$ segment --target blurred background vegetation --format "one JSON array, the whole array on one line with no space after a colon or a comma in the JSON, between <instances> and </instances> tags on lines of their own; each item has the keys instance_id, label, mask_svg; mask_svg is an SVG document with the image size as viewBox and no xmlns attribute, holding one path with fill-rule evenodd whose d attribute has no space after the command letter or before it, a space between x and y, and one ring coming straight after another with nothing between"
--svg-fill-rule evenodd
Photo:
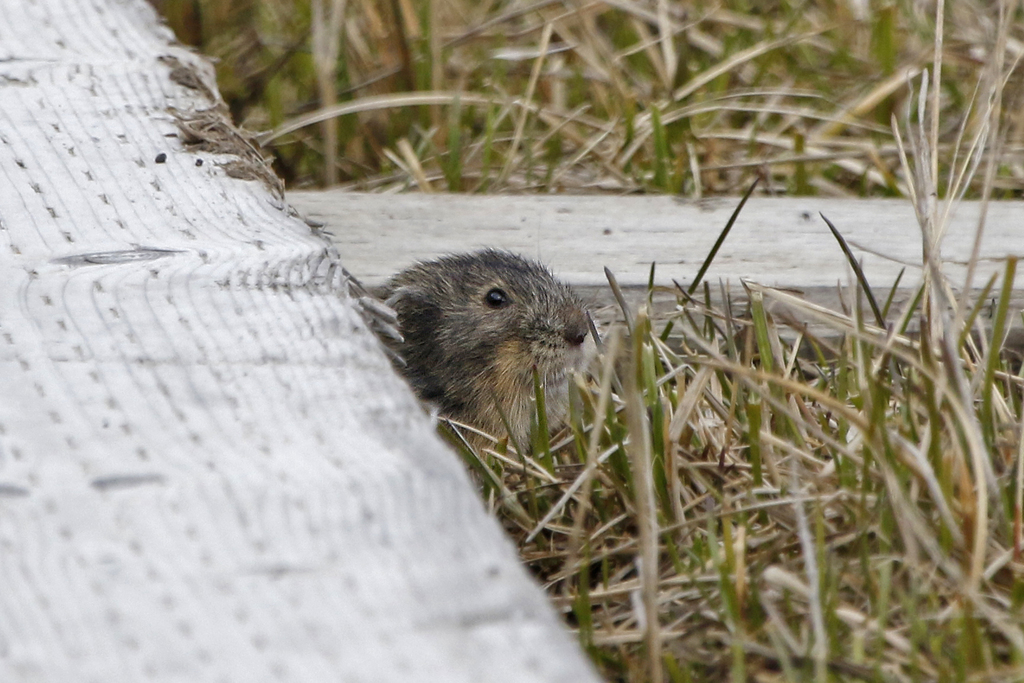
<instances>
[{"instance_id":1,"label":"blurred background vegetation","mask_svg":"<svg viewBox=\"0 0 1024 683\"><path fill-rule=\"evenodd\" d=\"M237 124L254 131L286 131L333 105L344 114L261 140L289 188L340 184L354 189L477 192L668 192L693 197L740 192L759 174L762 193L837 196L899 196L907 192L890 123L916 114L910 84L933 62L934 3L921 0L378 0L154 0L181 40L216 59L220 90ZM940 159L947 161L959 135L969 140L985 118L975 93L990 91L984 66L995 41L996 3L961 0L947 4L942 81ZM1024 186L1024 80L1011 75L1004 94L1004 152L994 185L995 197L1019 197ZM1018 20L1007 50L1019 56L1024 50L1024 29Z\"/></svg>"}]
</instances>

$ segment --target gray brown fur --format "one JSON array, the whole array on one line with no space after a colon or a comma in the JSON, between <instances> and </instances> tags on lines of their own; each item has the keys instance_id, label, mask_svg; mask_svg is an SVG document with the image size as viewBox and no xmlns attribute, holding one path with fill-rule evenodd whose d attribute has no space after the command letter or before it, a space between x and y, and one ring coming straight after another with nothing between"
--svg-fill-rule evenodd
<instances>
[{"instance_id":1,"label":"gray brown fur","mask_svg":"<svg viewBox=\"0 0 1024 683\"><path fill-rule=\"evenodd\" d=\"M568 285L555 279L544 266L512 253L490 249L473 253L452 255L416 265L394 276L382 290L388 304L397 312L399 328L404 340L386 342L405 362L400 368L422 399L437 406L441 414L500 437L505 434L501 413L506 415L515 442L527 445L534 397L533 370L535 366L546 387L549 421L559 423L566 411L568 378L584 361L583 345L588 331L584 304Z\"/></svg>"}]
</instances>

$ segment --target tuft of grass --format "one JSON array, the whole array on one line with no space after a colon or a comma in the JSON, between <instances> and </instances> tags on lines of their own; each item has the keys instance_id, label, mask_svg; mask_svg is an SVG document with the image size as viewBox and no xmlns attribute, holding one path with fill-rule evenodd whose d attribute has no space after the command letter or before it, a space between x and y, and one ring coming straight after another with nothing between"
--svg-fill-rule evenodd
<instances>
[{"instance_id":1,"label":"tuft of grass","mask_svg":"<svg viewBox=\"0 0 1024 683\"><path fill-rule=\"evenodd\" d=\"M580 414L550 443L555 478L542 464L527 470L484 449L478 455L508 482L509 498L496 506L520 544L520 551L608 680L909 680L1018 679L1024 675L1024 565L1020 558L1021 480L1019 475L1024 378L1000 349L1006 317L999 314L981 352L970 343L958 346L952 359L941 358L931 340L867 326L860 319L805 306L800 312L827 324L834 338L822 339L788 329L765 310L772 298L799 308L799 299L751 284L749 315L733 315L680 296L678 312L655 322L638 310L626 351L606 356L591 382L580 379ZM980 465L969 433L986 424ZM506 513L504 507L529 499L530 518ZM949 360L964 374L966 393L950 376ZM926 330L925 312L916 303L912 314ZM615 371L625 372L621 390L613 389ZM1004 292L1015 272L1011 262L1004 277ZM674 332L665 340L659 331L671 321ZM832 347L835 354L821 360L818 348Z\"/></svg>"}]
</instances>

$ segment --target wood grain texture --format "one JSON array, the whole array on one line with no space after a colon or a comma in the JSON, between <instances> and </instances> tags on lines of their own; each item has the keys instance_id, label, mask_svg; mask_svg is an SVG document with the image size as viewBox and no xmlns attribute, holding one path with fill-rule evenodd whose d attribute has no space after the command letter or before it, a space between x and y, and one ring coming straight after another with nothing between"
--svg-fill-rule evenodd
<instances>
[{"instance_id":1,"label":"wood grain texture","mask_svg":"<svg viewBox=\"0 0 1024 683\"><path fill-rule=\"evenodd\" d=\"M199 82L212 86L210 66L178 47L143 0L0 0L0 469L0 681L303 681L593 681L594 675L493 520L487 517L456 457L439 441L415 400L393 372L347 296L336 253L258 182L228 178L229 156L184 150L171 111L211 107ZM181 61L199 80L172 79L167 54Z\"/></svg>"}]
</instances>

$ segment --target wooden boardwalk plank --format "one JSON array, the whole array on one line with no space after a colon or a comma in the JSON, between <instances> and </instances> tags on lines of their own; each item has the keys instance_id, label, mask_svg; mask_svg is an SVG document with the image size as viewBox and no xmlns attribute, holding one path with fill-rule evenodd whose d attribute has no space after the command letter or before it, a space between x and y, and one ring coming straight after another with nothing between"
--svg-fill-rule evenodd
<instances>
[{"instance_id":1,"label":"wooden boardwalk plank","mask_svg":"<svg viewBox=\"0 0 1024 683\"><path fill-rule=\"evenodd\" d=\"M734 209L735 199L714 199L691 203L664 196L526 196L378 195L334 190L290 192L287 199L302 213L325 224L350 271L372 287L413 262L445 253L484 246L506 248L541 259L563 278L585 289L606 289L602 266L608 266L625 287L640 288L647 284L651 262L657 262L657 283L671 286L673 278L684 284L691 282ZM905 200L845 200L810 198L751 198L705 278L717 285L721 279L738 292L742 278L766 285L801 290L813 301L837 306L835 285L851 283L852 273L840 249L818 212L823 212L850 242L874 288L882 291L891 287L904 265L908 269L900 286L905 290L915 287L921 276L921 236L911 203ZM993 272L1003 270L1005 256L1024 255L1024 202L992 202L989 207L980 265L973 284L979 288ZM956 286L963 282L980 210L979 202L963 202L954 213L943 247L945 270Z\"/></svg>"},{"instance_id":2,"label":"wooden boardwalk plank","mask_svg":"<svg viewBox=\"0 0 1024 683\"><path fill-rule=\"evenodd\" d=\"M213 84L209 66L177 46L144 0L0 0L0 431L0 681L299 681L594 681L595 676L494 521L486 515L456 457L442 443L348 300L335 253L259 181L237 180L237 156L184 150L172 111L212 107L199 83Z\"/></svg>"}]
</instances>

